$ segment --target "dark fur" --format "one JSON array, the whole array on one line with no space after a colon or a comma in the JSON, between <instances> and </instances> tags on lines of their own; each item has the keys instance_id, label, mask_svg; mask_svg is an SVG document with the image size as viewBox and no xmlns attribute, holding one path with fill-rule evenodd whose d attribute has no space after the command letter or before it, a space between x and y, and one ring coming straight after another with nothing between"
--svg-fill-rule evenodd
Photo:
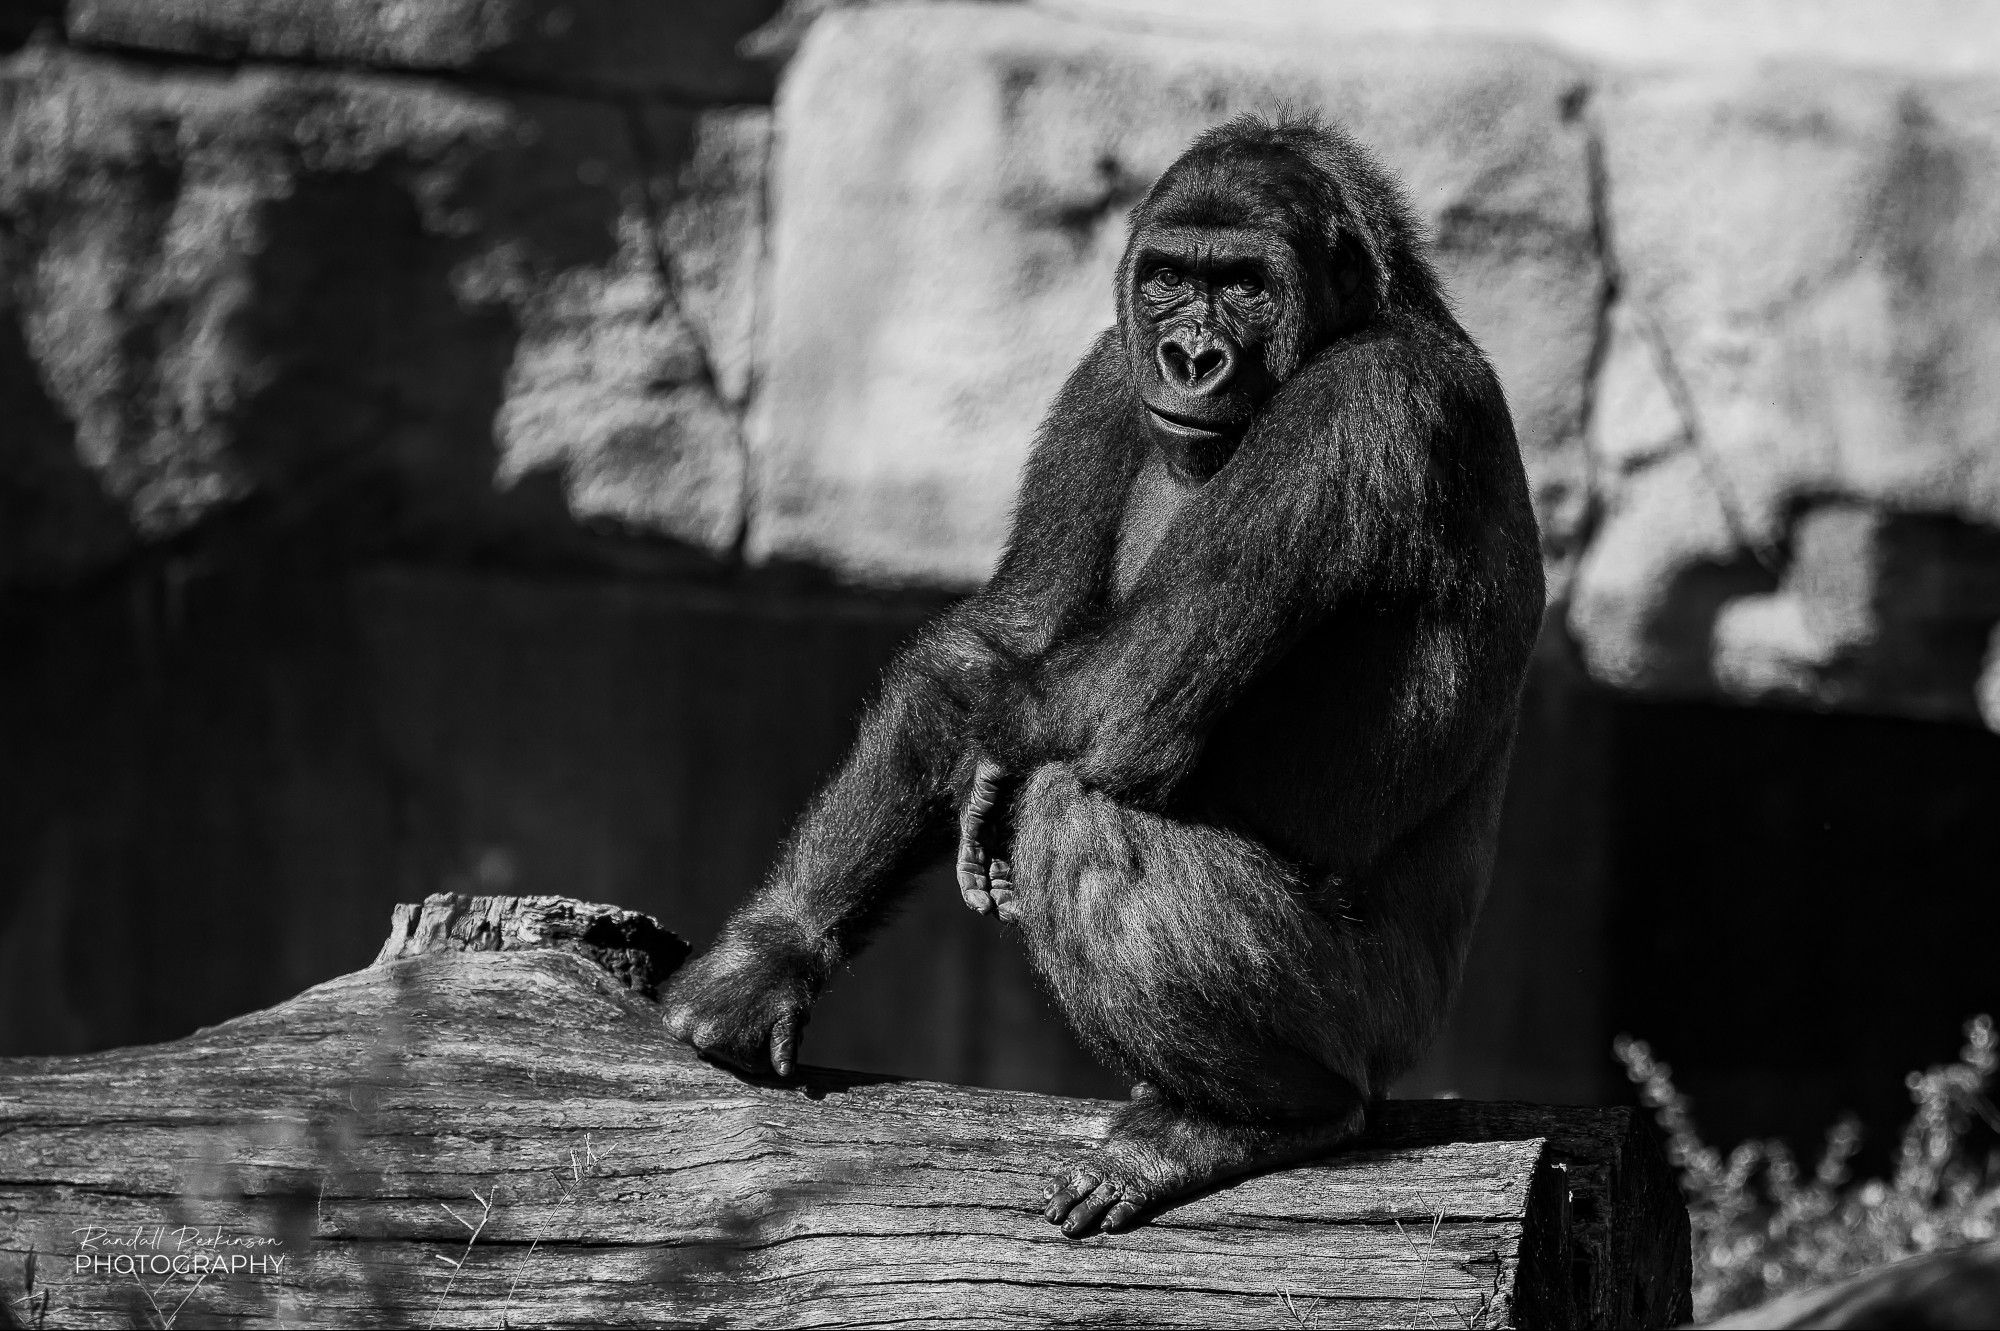
<instances>
[{"instance_id":1,"label":"dark fur","mask_svg":"<svg viewBox=\"0 0 2000 1331\"><path fill-rule=\"evenodd\" d=\"M851 757L810 808L768 882L669 993L669 1025L715 1057L788 1073L797 1027L824 982L862 943L915 866L947 850L976 767L1011 774L1012 887L1004 912L1083 1041L1146 1085L1114 1121L1110 1143L1059 1178L1049 1212L1072 1233L1127 1224L1147 1206L1216 1179L1323 1149L1359 1126L1365 1105L1416 1059L1446 1013L1485 886L1522 680L1543 604L1537 533L1508 410L1491 368L1448 310L1398 188L1354 143L1315 122L1242 119L1202 135L1139 205L1120 280L1119 325L1097 341L1055 400L1026 468L1009 546L989 586L923 631L892 668ZM1159 237L1201 237L1216 227L1247 237L1269 282L1266 322L1230 344L1245 366L1230 393L1188 403L1244 422L1212 448L1163 441L1142 405L1178 391L1153 367L1168 308L1137 258Z\"/></svg>"}]
</instances>

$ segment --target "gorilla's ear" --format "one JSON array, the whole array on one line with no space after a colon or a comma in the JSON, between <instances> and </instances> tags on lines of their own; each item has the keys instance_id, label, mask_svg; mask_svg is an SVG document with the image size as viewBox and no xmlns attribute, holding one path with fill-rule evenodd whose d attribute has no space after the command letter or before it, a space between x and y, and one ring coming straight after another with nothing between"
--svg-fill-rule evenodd
<instances>
[{"instance_id":1,"label":"gorilla's ear","mask_svg":"<svg viewBox=\"0 0 2000 1331\"><path fill-rule=\"evenodd\" d=\"M1379 308L1393 284L1392 249L1400 236L1403 218L1394 212L1394 187L1375 173L1338 131L1323 123L1313 122L1303 144L1295 146L1317 177L1324 252L1335 291L1346 308L1356 310L1364 320Z\"/></svg>"},{"instance_id":2,"label":"gorilla's ear","mask_svg":"<svg viewBox=\"0 0 2000 1331\"><path fill-rule=\"evenodd\" d=\"M1349 330L1366 323L1379 312L1389 279L1386 257L1365 228L1357 229L1330 222L1327 244L1328 280L1335 298L1338 326L1333 332Z\"/></svg>"},{"instance_id":3,"label":"gorilla's ear","mask_svg":"<svg viewBox=\"0 0 2000 1331\"><path fill-rule=\"evenodd\" d=\"M1336 293L1343 302L1354 302L1366 298L1368 283L1367 269L1368 261L1366 254L1358 252L1358 247L1349 247L1336 253L1332 280Z\"/></svg>"}]
</instances>

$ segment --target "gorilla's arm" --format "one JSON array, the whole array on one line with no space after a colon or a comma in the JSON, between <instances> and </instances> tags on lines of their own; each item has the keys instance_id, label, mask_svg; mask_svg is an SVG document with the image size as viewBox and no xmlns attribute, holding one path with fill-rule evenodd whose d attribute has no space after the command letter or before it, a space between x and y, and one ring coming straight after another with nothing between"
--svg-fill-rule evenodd
<instances>
[{"instance_id":1,"label":"gorilla's arm","mask_svg":"<svg viewBox=\"0 0 2000 1331\"><path fill-rule=\"evenodd\" d=\"M1339 498L1327 478L1328 462L1303 440L1288 438L1270 422L1247 438L1234 459L1183 509L1127 595L1096 623L1015 672L989 696L978 723L984 749L1008 768L1022 773L1047 760L1073 763L1086 784L1137 804L1156 805L1191 768L1205 727L1235 698L1258 670L1332 607L1342 591L1340 538L1308 539L1315 531L1337 532L1331 513Z\"/></svg>"},{"instance_id":2,"label":"gorilla's arm","mask_svg":"<svg viewBox=\"0 0 2000 1331\"><path fill-rule=\"evenodd\" d=\"M979 720L985 750L1018 771L1050 759L1072 762L1085 783L1140 806L1159 807L1193 767L1211 722L1302 634L1345 605L1418 596L1491 601L1508 579L1486 548L1483 515L1491 513L1495 469L1513 465L1505 406L1484 365L1469 349L1380 335L1333 351L1294 376L1235 456L1183 510L1129 595L1094 631L1068 641L994 692ZM1488 747L1512 699L1486 698L1485 681L1512 677L1474 655L1505 636L1445 613L1426 649L1427 731L1412 738L1431 751L1422 762L1400 762L1392 719L1384 717L1381 761L1396 766L1395 818L1413 824L1454 790ZM1528 514L1525 487L1516 479L1521 514Z\"/></svg>"},{"instance_id":3,"label":"gorilla's arm","mask_svg":"<svg viewBox=\"0 0 2000 1331\"><path fill-rule=\"evenodd\" d=\"M1088 587L1074 572L1106 557L1130 469L1121 440L1129 417L1114 339L1107 335L1080 365L1054 403L1031 462L1024 489L1065 500L1043 504L1017 518L1011 546L990 585L921 630L890 667L849 754L800 819L764 885L732 915L712 949L682 968L666 997L668 1028L704 1052L747 1069L790 1071L805 1013L834 971L863 945L920 866L949 849L955 828L954 809L974 786L973 714L1010 668L1043 652L1057 627L1073 615Z\"/></svg>"},{"instance_id":4,"label":"gorilla's arm","mask_svg":"<svg viewBox=\"0 0 2000 1331\"><path fill-rule=\"evenodd\" d=\"M988 606L974 599L926 627L892 664L848 754L802 815L763 886L732 914L713 946L681 969L664 998L668 1031L708 1055L750 1071L790 1074L806 1013L835 970L864 942L916 869L950 845L954 791L971 772L965 733L970 704L992 664L988 641L1000 629Z\"/></svg>"}]
</instances>

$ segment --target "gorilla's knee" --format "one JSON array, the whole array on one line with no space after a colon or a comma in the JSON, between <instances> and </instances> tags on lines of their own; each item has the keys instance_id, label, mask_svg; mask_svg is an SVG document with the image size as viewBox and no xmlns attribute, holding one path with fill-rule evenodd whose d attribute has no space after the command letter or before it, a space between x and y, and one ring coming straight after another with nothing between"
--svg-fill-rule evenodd
<instances>
[{"instance_id":1,"label":"gorilla's knee","mask_svg":"<svg viewBox=\"0 0 2000 1331\"><path fill-rule=\"evenodd\" d=\"M1019 876L1050 886L1073 887L1084 867L1102 859L1104 851L1117 841L1117 810L1108 800L1085 789L1069 763L1049 763L1036 768L1025 781L1016 809L1016 860Z\"/></svg>"},{"instance_id":2,"label":"gorilla's knee","mask_svg":"<svg viewBox=\"0 0 2000 1331\"><path fill-rule=\"evenodd\" d=\"M1018 818L1023 822L1065 821L1077 814L1087 798L1073 766L1067 763L1045 763L1033 769L1024 783L1020 797Z\"/></svg>"}]
</instances>

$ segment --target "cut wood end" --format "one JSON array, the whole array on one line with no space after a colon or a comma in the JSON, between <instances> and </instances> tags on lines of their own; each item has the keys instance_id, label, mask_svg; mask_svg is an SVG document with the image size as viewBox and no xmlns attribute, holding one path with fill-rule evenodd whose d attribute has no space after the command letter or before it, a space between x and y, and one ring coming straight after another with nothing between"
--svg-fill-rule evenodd
<instances>
[{"instance_id":1,"label":"cut wood end","mask_svg":"<svg viewBox=\"0 0 2000 1331\"><path fill-rule=\"evenodd\" d=\"M652 999L690 952L690 944L646 914L559 896L478 896L438 893L419 904L404 903L395 906L390 934L372 965L377 967L428 954L553 949L571 952L594 962L635 993Z\"/></svg>"}]
</instances>

